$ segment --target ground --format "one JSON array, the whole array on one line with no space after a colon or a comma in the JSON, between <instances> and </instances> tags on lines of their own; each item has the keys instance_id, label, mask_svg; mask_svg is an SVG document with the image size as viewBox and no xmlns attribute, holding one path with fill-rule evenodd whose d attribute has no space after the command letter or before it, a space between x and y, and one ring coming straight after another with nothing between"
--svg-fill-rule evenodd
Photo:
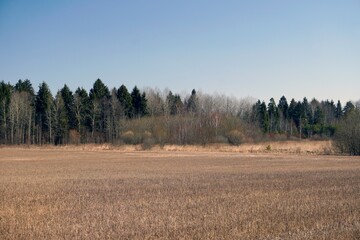
<instances>
[{"instance_id":1,"label":"ground","mask_svg":"<svg viewBox=\"0 0 360 240\"><path fill-rule=\"evenodd\" d=\"M77 148L18 148L1 147L0 152L0 239L217 239L360 239L360 157L354 157L305 153L274 153L270 151L250 152L210 151L206 149L195 151L184 150L180 151L158 150L149 151L89 149Z\"/></svg>"}]
</instances>

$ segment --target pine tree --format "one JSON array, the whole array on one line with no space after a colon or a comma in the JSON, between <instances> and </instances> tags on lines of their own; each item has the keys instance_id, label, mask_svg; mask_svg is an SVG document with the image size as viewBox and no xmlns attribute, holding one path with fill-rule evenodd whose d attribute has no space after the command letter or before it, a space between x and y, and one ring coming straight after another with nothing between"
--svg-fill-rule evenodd
<instances>
[{"instance_id":1,"label":"pine tree","mask_svg":"<svg viewBox=\"0 0 360 240\"><path fill-rule=\"evenodd\" d=\"M279 113L280 127L281 131L283 131L287 132L288 130L288 124L289 114L288 112L289 108L286 97L284 96L282 96L279 101L278 106Z\"/></svg>"},{"instance_id":2,"label":"pine tree","mask_svg":"<svg viewBox=\"0 0 360 240\"><path fill-rule=\"evenodd\" d=\"M91 106L92 106L90 98L86 90L82 88L78 88L75 92L74 97L74 107L75 115L77 123L78 131L82 136L86 135L84 134L85 130L91 130Z\"/></svg>"},{"instance_id":3,"label":"pine tree","mask_svg":"<svg viewBox=\"0 0 360 240\"><path fill-rule=\"evenodd\" d=\"M171 115L175 115L183 113L184 105L181 99L180 95L177 94L173 95L171 91L170 91L168 95L166 100L167 102L170 114Z\"/></svg>"},{"instance_id":4,"label":"pine tree","mask_svg":"<svg viewBox=\"0 0 360 240\"><path fill-rule=\"evenodd\" d=\"M270 132L269 131L269 117L266 105L267 104L263 101L260 106L259 111L259 116L260 126L264 133Z\"/></svg>"},{"instance_id":5,"label":"pine tree","mask_svg":"<svg viewBox=\"0 0 360 240\"><path fill-rule=\"evenodd\" d=\"M76 119L75 114L74 97L73 94L67 85L65 84L63 88L61 90L61 95L64 106L66 113L68 121L67 126L68 124L69 129L76 129L77 127L77 123Z\"/></svg>"},{"instance_id":6,"label":"pine tree","mask_svg":"<svg viewBox=\"0 0 360 240\"><path fill-rule=\"evenodd\" d=\"M121 104L124 110L124 114L129 118L133 117L132 116L133 110L132 102L132 98L126 87L127 86L121 85L117 91L117 97Z\"/></svg>"},{"instance_id":7,"label":"pine tree","mask_svg":"<svg viewBox=\"0 0 360 240\"><path fill-rule=\"evenodd\" d=\"M342 106L340 101L339 99L336 106L335 115L336 119L340 119L343 115L343 111Z\"/></svg>"},{"instance_id":8,"label":"pine tree","mask_svg":"<svg viewBox=\"0 0 360 240\"><path fill-rule=\"evenodd\" d=\"M192 113L196 113L197 111L198 100L197 97L195 89L193 89L191 93L191 95L188 100L186 106L187 112Z\"/></svg>"},{"instance_id":9,"label":"pine tree","mask_svg":"<svg viewBox=\"0 0 360 240\"><path fill-rule=\"evenodd\" d=\"M269 124L269 132L276 132L278 128L279 116L278 110L275 102L274 98L271 98L269 103L268 106Z\"/></svg>"},{"instance_id":10,"label":"pine tree","mask_svg":"<svg viewBox=\"0 0 360 240\"><path fill-rule=\"evenodd\" d=\"M146 115L147 113L147 102L146 98L145 93L141 94L139 89L135 86L132 91L131 96L132 100L133 114L134 117L139 118Z\"/></svg>"},{"instance_id":11,"label":"pine tree","mask_svg":"<svg viewBox=\"0 0 360 240\"><path fill-rule=\"evenodd\" d=\"M343 115L346 116L354 110L355 108L354 104L350 101L348 101L345 106L344 108Z\"/></svg>"},{"instance_id":12,"label":"pine tree","mask_svg":"<svg viewBox=\"0 0 360 240\"><path fill-rule=\"evenodd\" d=\"M36 112L36 123L38 127L38 143L52 143L52 125L53 103L53 99L52 95L48 86L44 81L42 84L40 84L38 92L36 96L35 104Z\"/></svg>"},{"instance_id":13,"label":"pine tree","mask_svg":"<svg viewBox=\"0 0 360 240\"><path fill-rule=\"evenodd\" d=\"M141 95L141 103L140 108L141 116L145 116L148 115L147 101L145 92L144 91Z\"/></svg>"},{"instance_id":14,"label":"pine tree","mask_svg":"<svg viewBox=\"0 0 360 240\"><path fill-rule=\"evenodd\" d=\"M13 89L13 88L10 83L6 83L2 80L0 83L0 124L1 122L0 131L0 136L4 143L6 144L8 140L8 130L9 114L10 108L9 110L10 104L11 96Z\"/></svg>"},{"instance_id":15,"label":"pine tree","mask_svg":"<svg viewBox=\"0 0 360 240\"><path fill-rule=\"evenodd\" d=\"M23 81L20 79L15 85L14 87L15 91L22 92L27 92L33 96L35 95L34 90L30 81L30 80L27 79Z\"/></svg>"},{"instance_id":16,"label":"pine tree","mask_svg":"<svg viewBox=\"0 0 360 240\"><path fill-rule=\"evenodd\" d=\"M67 143L68 142L69 132L69 116L65 105L66 105L64 100L62 91L60 91L56 94L54 102L54 141L55 145Z\"/></svg>"},{"instance_id":17,"label":"pine tree","mask_svg":"<svg viewBox=\"0 0 360 240\"><path fill-rule=\"evenodd\" d=\"M92 89L90 91L89 95L91 103L91 121L92 137L93 141L97 142L101 142L105 141L107 128L107 122L110 115L110 93L108 87L99 79L97 79L94 84ZM95 135L96 132L96 137Z\"/></svg>"}]
</instances>

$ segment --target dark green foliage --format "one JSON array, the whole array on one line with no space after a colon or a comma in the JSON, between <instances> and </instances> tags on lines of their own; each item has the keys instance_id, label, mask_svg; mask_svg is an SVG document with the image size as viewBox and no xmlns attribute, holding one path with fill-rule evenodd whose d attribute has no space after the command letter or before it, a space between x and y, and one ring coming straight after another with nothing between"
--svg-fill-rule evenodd
<instances>
[{"instance_id":1,"label":"dark green foliage","mask_svg":"<svg viewBox=\"0 0 360 240\"><path fill-rule=\"evenodd\" d=\"M121 85L119 89L117 91L117 97L121 104L124 110L125 115L129 118L133 117L132 116L133 111L132 102L132 98L126 87L127 86Z\"/></svg>"},{"instance_id":2,"label":"dark green foliage","mask_svg":"<svg viewBox=\"0 0 360 240\"><path fill-rule=\"evenodd\" d=\"M82 88L78 88L75 92L74 97L74 104L75 116L77 121L78 131L80 133L84 131L82 130L91 130L91 101L86 90Z\"/></svg>"},{"instance_id":3,"label":"dark green foliage","mask_svg":"<svg viewBox=\"0 0 360 240\"><path fill-rule=\"evenodd\" d=\"M75 113L74 98L73 94L70 90L66 84L65 84L63 88L61 90L61 95L63 103L65 109L65 113L67 117L67 124L70 130L71 129L76 129L77 127L77 123Z\"/></svg>"},{"instance_id":4,"label":"dark green foliage","mask_svg":"<svg viewBox=\"0 0 360 240\"><path fill-rule=\"evenodd\" d=\"M108 87L99 79L97 79L94 84L91 90L89 95L91 103L90 113L91 123L91 138L97 143L101 143L106 141L107 133L106 131L109 123L110 113L111 115L110 108L111 110L110 101L110 93Z\"/></svg>"},{"instance_id":5,"label":"dark green foliage","mask_svg":"<svg viewBox=\"0 0 360 240\"><path fill-rule=\"evenodd\" d=\"M287 102L287 98L286 100L285 96L282 96L279 101L278 106L279 112L282 114L283 118L287 120L289 118L289 114L288 111L289 107Z\"/></svg>"},{"instance_id":6,"label":"dark green foliage","mask_svg":"<svg viewBox=\"0 0 360 240\"><path fill-rule=\"evenodd\" d=\"M355 107L352 102L348 101L345 106L343 112L344 115L346 116L350 113L355 110Z\"/></svg>"},{"instance_id":7,"label":"dark green foliage","mask_svg":"<svg viewBox=\"0 0 360 240\"><path fill-rule=\"evenodd\" d=\"M191 95L188 100L186 104L186 108L188 112L192 113L196 113L197 111L198 100L197 97L195 89L193 89Z\"/></svg>"},{"instance_id":8,"label":"dark green foliage","mask_svg":"<svg viewBox=\"0 0 360 240\"><path fill-rule=\"evenodd\" d=\"M278 136L282 138L287 137L303 137L308 138L317 137L332 137L336 131L336 124L340 123L338 138L345 127L344 122L350 123L355 122L349 120L359 109L351 102L347 102L343 109L339 100L335 106L333 101L326 100L320 102L313 98L310 103L305 97L302 101L291 100L289 104L283 95L276 106L274 97L267 103L259 100L252 106L243 102L239 106L236 101L220 97L215 100L212 96L202 95L198 96L196 91L192 90L191 95L183 102L180 96L169 91L166 97L158 90L146 89L147 95L135 86L130 94L125 86L121 85L119 89L112 88L111 95L108 88L100 79L96 80L89 92L82 88L78 88L74 94L66 84L56 95L54 100L47 83L43 82L35 95L31 82L27 79L19 80L13 87L10 83L0 82L0 143L21 144L40 144L97 143L112 143L119 144L124 143L127 138L125 133L134 133L133 144L144 144L145 139L153 144L206 144L215 142L239 144L245 139L260 140L266 135L271 138Z\"/></svg>"},{"instance_id":9,"label":"dark green foliage","mask_svg":"<svg viewBox=\"0 0 360 240\"><path fill-rule=\"evenodd\" d=\"M253 106L253 121L257 121L264 133L278 133L282 134L285 133L289 136L305 137L310 138L314 136L327 137L331 137L335 132L335 124L344 114L339 100L336 107L334 102L328 100L320 102L314 99L309 103L306 97L302 102L292 99L289 104L284 96L282 96L279 101L277 107L273 98L270 99L267 107L259 99ZM350 101L344 112L350 112L357 108L353 105ZM264 112L266 110L267 110L268 117Z\"/></svg>"},{"instance_id":10,"label":"dark green foliage","mask_svg":"<svg viewBox=\"0 0 360 240\"><path fill-rule=\"evenodd\" d=\"M306 97L303 99L302 106L302 110L301 115L303 122L304 125L309 124L313 124L313 115L312 111L311 106L308 101Z\"/></svg>"},{"instance_id":11,"label":"dark green foliage","mask_svg":"<svg viewBox=\"0 0 360 240\"><path fill-rule=\"evenodd\" d=\"M170 115L177 115L183 113L184 109L184 105L181 99L180 95L177 94L173 95L171 91L170 91L168 95L166 100L167 100L168 107L169 109Z\"/></svg>"},{"instance_id":12,"label":"dark green foliage","mask_svg":"<svg viewBox=\"0 0 360 240\"><path fill-rule=\"evenodd\" d=\"M147 115L147 102L146 98L145 93L143 93L141 94L139 89L135 86L133 89L131 94L133 111L133 115L135 118L139 118L144 116Z\"/></svg>"},{"instance_id":13,"label":"dark green foliage","mask_svg":"<svg viewBox=\"0 0 360 240\"><path fill-rule=\"evenodd\" d=\"M323 125L324 123L325 117L323 112L321 108L319 107L321 106L317 106L314 114L314 122L312 123L317 124Z\"/></svg>"},{"instance_id":14,"label":"dark green foliage","mask_svg":"<svg viewBox=\"0 0 360 240\"><path fill-rule=\"evenodd\" d=\"M336 107L333 101L326 100L321 102L321 107L323 111L325 116L326 116L325 120L325 124L328 125L333 125L335 124L337 120L336 115Z\"/></svg>"},{"instance_id":15,"label":"dark green foliage","mask_svg":"<svg viewBox=\"0 0 360 240\"><path fill-rule=\"evenodd\" d=\"M2 80L0 83L0 136L2 141L1 142L6 144L8 141L8 130L9 114L10 108L9 110L11 95L12 90L13 92L13 88L10 83L6 83Z\"/></svg>"},{"instance_id":16,"label":"dark green foliage","mask_svg":"<svg viewBox=\"0 0 360 240\"><path fill-rule=\"evenodd\" d=\"M340 101L338 100L335 112L335 115L336 119L340 119L343 115L343 111L342 106Z\"/></svg>"},{"instance_id":17,"label":"dark green foliage","mask_svg":"<svg viewBox=\"0 0 360 240\"><path fill-rule=\"evenodd\" d=\"M48 86L44 81L41 85L40 83L39 89L37 93L35 101L36 119L36 123L38 127L38 142L41 143L49 142L52 143L52 123L53 103L53 99L52 95Z\"/></svg>"},{"instance_id":18,"label":"dark green foliage","mask_svg":"<svg viewBox=\"0 0 360 240\"><path fill-rule=\"evenodd\" d=\"M269 117L266 105L264 101L262 102L259 101L261 100L258 100L254 107L255 115L255 119L258 121L260 129L265 133L268 133L269 131Z\"/></svg>"},{"instance_id":19,"label":"dark green foliage","mask_svg":"<svg viewBox=\"0 0 360 240\"><path fill-rule=\"evenodd\" d=\"M279 111L277 107L274 99L272 98L271 98L269 103L268 106L269 125L269 133L276 133L278 129L279 119L280 118Z\"/></svg>"},{"instance_id":20,"label":"dark green foliage","mask_svg":"<svg viewBox=\"0 0 360 240\"><path fill-rule=\"evenodd\" d=\"M108 87L99 79L97 79L93 85L93 88L91 89L89 94L90 98L92 101L97 100L102 100L108 98L110 98L110 93Z\"/></svg>"},{"instance_id":21,"label":"dark green foliage","mask_svg":"<svg viewBox=\"0 0 360 240\"><path fill-rule=\"evenodd\" d=\"M336 133L334 137L335 146L336 145L340 152L345 153L351 155L360 155L360 111L357 109L353 109L352 111L348 112L344 119L341 120L337 127Z\"/></svg>"},{"instance_id":22,"label":"dark green foliage","mask_svg":"<svg viewBox=\"0 0 360 240\"><path fill-rule=\"evenodd\" d=\"M54 143L55 145L67 143L68 142L69 124L69 117L65 102L63 97L62 90L60 93L60 91L56 94L54 102Z\"/></svg>"},{"instance_id":23,"label":"dark green foliage","mask_svg":"<svg viewBox=\"0 0 360 240\"><path fill-rule=\"evenodd\" d=\"M14 87L15 91L22 92L27 92L33 96L35 95L34 90L30 81L30 80L27 79L23 81L20 79L15 85Z\"/></svg>"}]
</instances>

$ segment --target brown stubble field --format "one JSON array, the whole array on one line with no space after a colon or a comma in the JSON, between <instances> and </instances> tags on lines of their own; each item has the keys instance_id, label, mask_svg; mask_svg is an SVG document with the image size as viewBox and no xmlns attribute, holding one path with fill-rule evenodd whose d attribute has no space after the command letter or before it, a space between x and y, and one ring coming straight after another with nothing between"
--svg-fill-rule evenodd
<instances>
[{"instance_id":1,"label":"brown stubble field","mask_svg":"<svg viewBox=\"0 0 360 240\"><path fill-rule=\"evenodd\" d=\"M0 148L0 239L360 239L360 158L346 156L276 153L251 153L191 151L121 151L103 150L91 151L78 149L42 148Z\"/></svg>"}]
</instances>

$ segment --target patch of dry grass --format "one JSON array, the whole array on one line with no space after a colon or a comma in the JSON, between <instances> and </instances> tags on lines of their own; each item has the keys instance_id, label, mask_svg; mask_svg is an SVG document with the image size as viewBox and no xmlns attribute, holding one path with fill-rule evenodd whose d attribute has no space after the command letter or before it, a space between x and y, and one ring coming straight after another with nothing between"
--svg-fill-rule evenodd
<instances>
[{"instance_id":1,"label":"patch of dry grass","mask_svg":"<svg viewBox=\"0 0 360 240\"><path fill-rule=\"evenodd\" d=\"M172 152L223 152L246 153L278 153L301 154L312 154L329 155L334 154L334 149L331 141L322 141L303 140L299 141L278 141L254 143L246 143L239 146L234 146L227 144L212 144L204 146L196 145L167 145L163 146L155 145L145 151L156 152L165 152L163 151ZM98 151L108 151L127 152L144 151L143 145L122 145L116 146L109 144L84 144L82 145L63 145L59 146L49 145L39 146L33 145L27 146L28 149L47 150L83 151L91 152ZM3 149L18 149L20 146L2 146ZM22 150L24 147L20 147Z\"/></svg>"},{"instance_id":2,"label":"patch of dry grass","mask_svg":"<svg viewBox=\"0 0 360 240\"><path fill-rule=\"evenodd\" d=\"M2 148L0 152L0 239L179 239L360 239L360 158L317 155L273 154L260 154L228 152L154 151L150 152L97 150L92 152L75 149L58 148L36 149ZM272 145L272 151L277 147Z\"/></svg>"}]
</instances>

